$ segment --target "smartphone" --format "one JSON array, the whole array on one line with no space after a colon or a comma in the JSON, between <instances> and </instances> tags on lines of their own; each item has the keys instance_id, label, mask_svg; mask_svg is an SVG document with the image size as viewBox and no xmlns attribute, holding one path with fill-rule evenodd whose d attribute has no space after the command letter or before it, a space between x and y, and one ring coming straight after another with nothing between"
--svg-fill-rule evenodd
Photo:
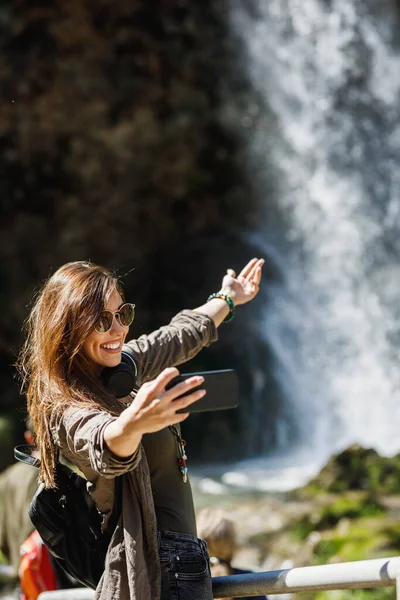
<instances>
[{"instance_id":1,"label":"smartphone","mask_svg":"<svg viewBox=\"0 0 400 600\"><path fill-rule=\"evenodd\" d=\"M190 413L212 411L228 409L237 407L239 402L238 399L239 395L238 390L238 380L236 372L232 369L222 370L210 371L187 374L181 374L168 383L165 389L168 389L190 377L195 376L204 376L204 382L198 386L189 390L180 396L181 397L192 393L198 389L205 389L207 393L200 399L185 408L175 411L178 413Z\"/></svg>"}]
</instances>

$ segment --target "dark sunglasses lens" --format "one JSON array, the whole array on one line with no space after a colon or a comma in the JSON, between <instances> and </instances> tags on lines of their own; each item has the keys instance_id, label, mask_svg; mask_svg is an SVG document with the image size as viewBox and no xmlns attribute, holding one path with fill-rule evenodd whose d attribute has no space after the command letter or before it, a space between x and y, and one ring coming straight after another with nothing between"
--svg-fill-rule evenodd
<instances>
[{"instance_id":1,"label":"dark sunglasses lens","mask_svg":"<svg viewBox=\"0 0 400 600\"><path fill-rule=\"evenodd\" d=\"M119 311L119 313L121 325L125 326L129 326L133 322L135 313L135 308L133 304L124 304Z\"/></svg>"},{"instance_id":2,"label":"dark sunglasses lens","mask_svg":"<svg viewBox=\"0 0 400 600\"><path fill-rule=\"evenodd\" d=\"M112 326L113 316L111 312L107 311L103 311L100 315L100 316L96 324L95 328L98 333L104 333L108 331L111 327Z\"/></svg>"}]
</instances>

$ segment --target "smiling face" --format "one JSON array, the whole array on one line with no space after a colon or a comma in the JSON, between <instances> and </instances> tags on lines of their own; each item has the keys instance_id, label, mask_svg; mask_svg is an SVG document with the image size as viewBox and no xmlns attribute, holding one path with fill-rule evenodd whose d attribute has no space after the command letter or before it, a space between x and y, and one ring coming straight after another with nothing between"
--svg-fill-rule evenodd
<instances>
[{"instance_id":1,"label":"smiling face","mask_svg":"<svg viewBox=\"0 0 400 600\"><path fill-rule=\"evenodd\" d=\"M99 375L103 367L113 367L118 365L121 361L121 352L129 327L121 325L118 318L114 317L111 328L105 333L99 333L94 329L85 340L82 347L82 351L88 361L93 368L93 372ZM123 303L123 299L116 289L114 290L104 308L113 312L117 311Z\"/></svg>"}]
</instances>

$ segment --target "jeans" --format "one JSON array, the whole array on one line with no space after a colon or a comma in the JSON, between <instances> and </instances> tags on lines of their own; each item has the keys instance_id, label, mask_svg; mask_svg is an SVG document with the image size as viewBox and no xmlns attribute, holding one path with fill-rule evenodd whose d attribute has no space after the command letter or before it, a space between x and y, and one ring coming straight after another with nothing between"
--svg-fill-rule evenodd
<instances>
[{"instance_id":1,"label":"jeans","mask_svg":"<svg viewBox=\"0 0 400 600\"><path fill-rule=\"evenodd\" d=\"M158 545L161 568L161 600L213 600L211 577L206 543L190 534L165 531L158 531Z\"/></svg>"}]
</instances>

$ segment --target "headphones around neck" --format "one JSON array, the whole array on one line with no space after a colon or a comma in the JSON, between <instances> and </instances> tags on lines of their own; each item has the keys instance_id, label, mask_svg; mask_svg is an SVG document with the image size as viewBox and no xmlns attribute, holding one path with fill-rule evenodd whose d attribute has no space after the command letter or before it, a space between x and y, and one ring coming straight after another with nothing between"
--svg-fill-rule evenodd
<instances>
[{"instance_id":1,"label":"headphones around neck","mask_svg":"<svg viewBox=\"0 0 400 600\"><path fill-rule=\"evenodd\" d=\"M132 350L128 344L124 344L122 348L121 357L121 362L116 367L105 367L102 371L101 376L103 383L107 390L111 392L117 398L122 398L127 396L135 389L138 370L134 359Z\"/></svg>"}]
</instances>

